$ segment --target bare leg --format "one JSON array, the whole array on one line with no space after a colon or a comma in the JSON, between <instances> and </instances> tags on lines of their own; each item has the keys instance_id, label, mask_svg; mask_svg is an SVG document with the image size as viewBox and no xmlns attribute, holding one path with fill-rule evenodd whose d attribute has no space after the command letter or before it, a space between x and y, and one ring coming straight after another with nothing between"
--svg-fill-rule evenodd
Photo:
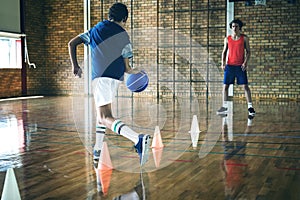
<instances>
[{"instance_id":1,"label":"bare leg","mask_svg":"<svg viewBox=\"0 0 300 200\"><path fill-rule=\"evenodd\" d=\"M223 87L223 99L224 103L226 101L228 101L228 95L229 85L224 84Z\"/></svg>"},{"instance_id":2,"label":"bare leg","mask_svg":"<svg viewBox=\"0 0 300 200\"><path fill-rule=\"evenodd\" d=\"M119 120L115 119L112 115L111 103L106 105L104 105L97 108L97 115L100 122L102 124L109 128L114 132L123 136L130 140L135 144L137 144L139 140L139 134L134 131Z\"/></svg>"},{"instance_id":3,"label":"bare leg","mask_svg":"<svg viewBox=\"0 0 300 200\"><path fill-rule=\"evenodd\" d=\"M144 165L148 159L148 153L150 142L150 136L147 134L139 134L127 126L122 122L119 120L115 119L112 115L111 104L106 104L108 105L101 106L97 108L97 118L101 124L102 124L111 129L112 131L125 137L133 142L140 158L140 165Z\"/></svg>"},{"instance_id":4,"label":"bare leg","mask_svg":"<svg viewBox=\"0 0 300 200\"><path fill-rule=\"evenodd\" d=\"M112 124L115 120L115 119L112 115L111 104L106 104L108 105L101 106L97 108L97 119L99 124L103 124L105 126L109 128L111 128Z\"/></svg>"},{"instance_id":5,"label":"bare leg","mask_svg":"<svg viewBox=\"0 0 300 200\"><path fill-rule=\"evenodd\" d=\"M251 91L250 90L249 86L246 84L244 85L243 86L245 93L246 98L248 103L252 103Z\"/></svg>"},{"instance_id":6,"label":"bare leg","mask_svg":"<svg viewBox=\"0 0 300 200\"><path fill-rule=\"evenodd\" d=\"M248 104L249 117L250 116L254 117L253 116L255 115L255 111L253 107L252 102L251 92L249 87L246 83L246 85L242 85L244 86L245 94Z\"/></svg>"},{"instance_id":7,"label":"bare leg","mask_svg":"<svg viewBox=\"0 0 300 200\"><path fill-rule=\"evenodd\" d=\"M228 91L229 85L225 84L223 86L223 102L222 106L217 112L218 115L222 115L227 113L228 103L227 105L228 97Z\"/></svg>"}]
</instances>

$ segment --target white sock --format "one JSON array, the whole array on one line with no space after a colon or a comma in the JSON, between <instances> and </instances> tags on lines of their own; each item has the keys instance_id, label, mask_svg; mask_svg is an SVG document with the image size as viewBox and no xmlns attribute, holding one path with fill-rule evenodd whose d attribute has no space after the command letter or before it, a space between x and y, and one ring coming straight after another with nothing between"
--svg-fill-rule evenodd
<instances>
[{"instance_id":1,"label":"white sock","mask_svg":"<svg viewBox=\"0 0 300 200\"><path fill-rule=\"evenodd\" d=\"M248 102L248 108L254 107L252 105L252 102Z\"/></svg>"},{"instance_id":2,"label":"white sock","mask_svg":"<svg viewBox=\"0 0 300 200\"><path fill-rule=\"evenodd\" d=\"M228 108L228 101L223 101L223 106L224 108Z\"/></svg>"},{"instance_id":3,"label":"white sock","mask_svg":"<svg viewBox=\"0 0 300 200\"><path fill-rule=\"evenodd\" d=\"M94 148L94 150L101 150L102 148L103 142L105 135L106 130L106 126L98 124L96 126L96 140Z\"/></svg>"},{"instance_id":4,"label":"white sock","mask_svg":"<svg viewBox=\"0 0 300 200\"><path fill-rule=\"evenodd\" d=\"M137 144L139 140L139 134L134 131L126 125L121 121L119 120L115 120L112 124L111 130L118 134L119 134L125 137L130 140L135 144Z\"/></svg>"},{"instance_id":5,"label":"white sock","mask_svg":"<svg viewBox=\"0 0 300 200\"><path fill-rule=\"evenodd\" d=\"M223 117L222 120L222 125L227 125L227 117Z\"/></svg>"},{"instance_id":6,"label":"white sock","mask_svg":"<svg viewBox=\"0 0 300 200\"><path fill-rule=\"evenodd\" d=\"M252 120L250 119L248 119L247 124L247 126L252 126Z\"/></svg>"}]
</instances>

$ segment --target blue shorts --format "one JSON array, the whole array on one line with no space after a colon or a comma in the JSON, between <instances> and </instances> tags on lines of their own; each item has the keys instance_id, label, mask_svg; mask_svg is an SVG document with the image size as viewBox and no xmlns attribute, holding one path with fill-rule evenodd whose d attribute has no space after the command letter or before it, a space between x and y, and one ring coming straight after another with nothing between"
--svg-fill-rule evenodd
<instances>
[{"instance_id":1,"label":"blue shorts","mask_svg":"<svg viewBox=\"0 0 300 200\"><path fill-rule=\"evenodd\" d=\"M227 85L234 84L235 82L235 77L237 80L237 84L240 85L244 85L248 84L247 73L246 69L244 72L241 67L242 66L234 66L226 65L224 72L224 79L223 83Z\"/></svg>"}]
</instances>

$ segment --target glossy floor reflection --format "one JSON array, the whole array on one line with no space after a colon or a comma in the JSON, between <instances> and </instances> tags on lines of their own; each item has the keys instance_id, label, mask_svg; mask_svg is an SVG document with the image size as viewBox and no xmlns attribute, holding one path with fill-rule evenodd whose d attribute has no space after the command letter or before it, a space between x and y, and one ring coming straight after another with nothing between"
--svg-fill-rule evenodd
<instances>
[{"instance_id":1,"label":"glossy floor reflection","mask_svg":"<svg viewBox=\"0 0 300 200\"><path fill-rule=\"evenodd\" d=\"M118 98L114 104L114 114L123 121L139 132L146 132L154 136L155 126L159 127L164 148L151 149L148 163L144 167L140 168L137 154L133 151L131 142L108 131L106 139L113 167L113 170L95 170L93 166L91 151L94 140L94 117L93 107L90 100L67 97L46 97L34 99L9 101L0 101L0 195L3 190L5 175L8 168L14 168L20 192L21 198L30 200L39 199L287 199L300 199L300 112L299 102L290 101L286 102L262 101L253 102L257 113L253 119L248 118L245 100L233 100L227 116L216 116L216 111L220 102L200 100L189 102L190 100L178 100L174 102L170 100L142 99ZM197 116L200 132L196 147L192 147L191 132L191 125L194 114Z\"/></svg>"}]
</instances>

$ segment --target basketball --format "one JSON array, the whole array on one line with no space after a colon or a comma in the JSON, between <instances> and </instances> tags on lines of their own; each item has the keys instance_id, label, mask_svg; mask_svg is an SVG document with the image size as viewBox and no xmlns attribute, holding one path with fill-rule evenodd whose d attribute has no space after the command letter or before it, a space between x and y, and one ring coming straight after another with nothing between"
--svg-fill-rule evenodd
<instances>
[{"instance_id":1,"label":"basketball","mask_svg":"<svg viewBox=\"0 0 300 200\"><path fill-rule=\"evenodd\" d=\"M126 81L126 87L132 92L140 92L144 91L147 87L148 86L149 78L147 74L144 70L141 70L141 71L135 74L129 74Z\"/></svg>"}]
</instances>

